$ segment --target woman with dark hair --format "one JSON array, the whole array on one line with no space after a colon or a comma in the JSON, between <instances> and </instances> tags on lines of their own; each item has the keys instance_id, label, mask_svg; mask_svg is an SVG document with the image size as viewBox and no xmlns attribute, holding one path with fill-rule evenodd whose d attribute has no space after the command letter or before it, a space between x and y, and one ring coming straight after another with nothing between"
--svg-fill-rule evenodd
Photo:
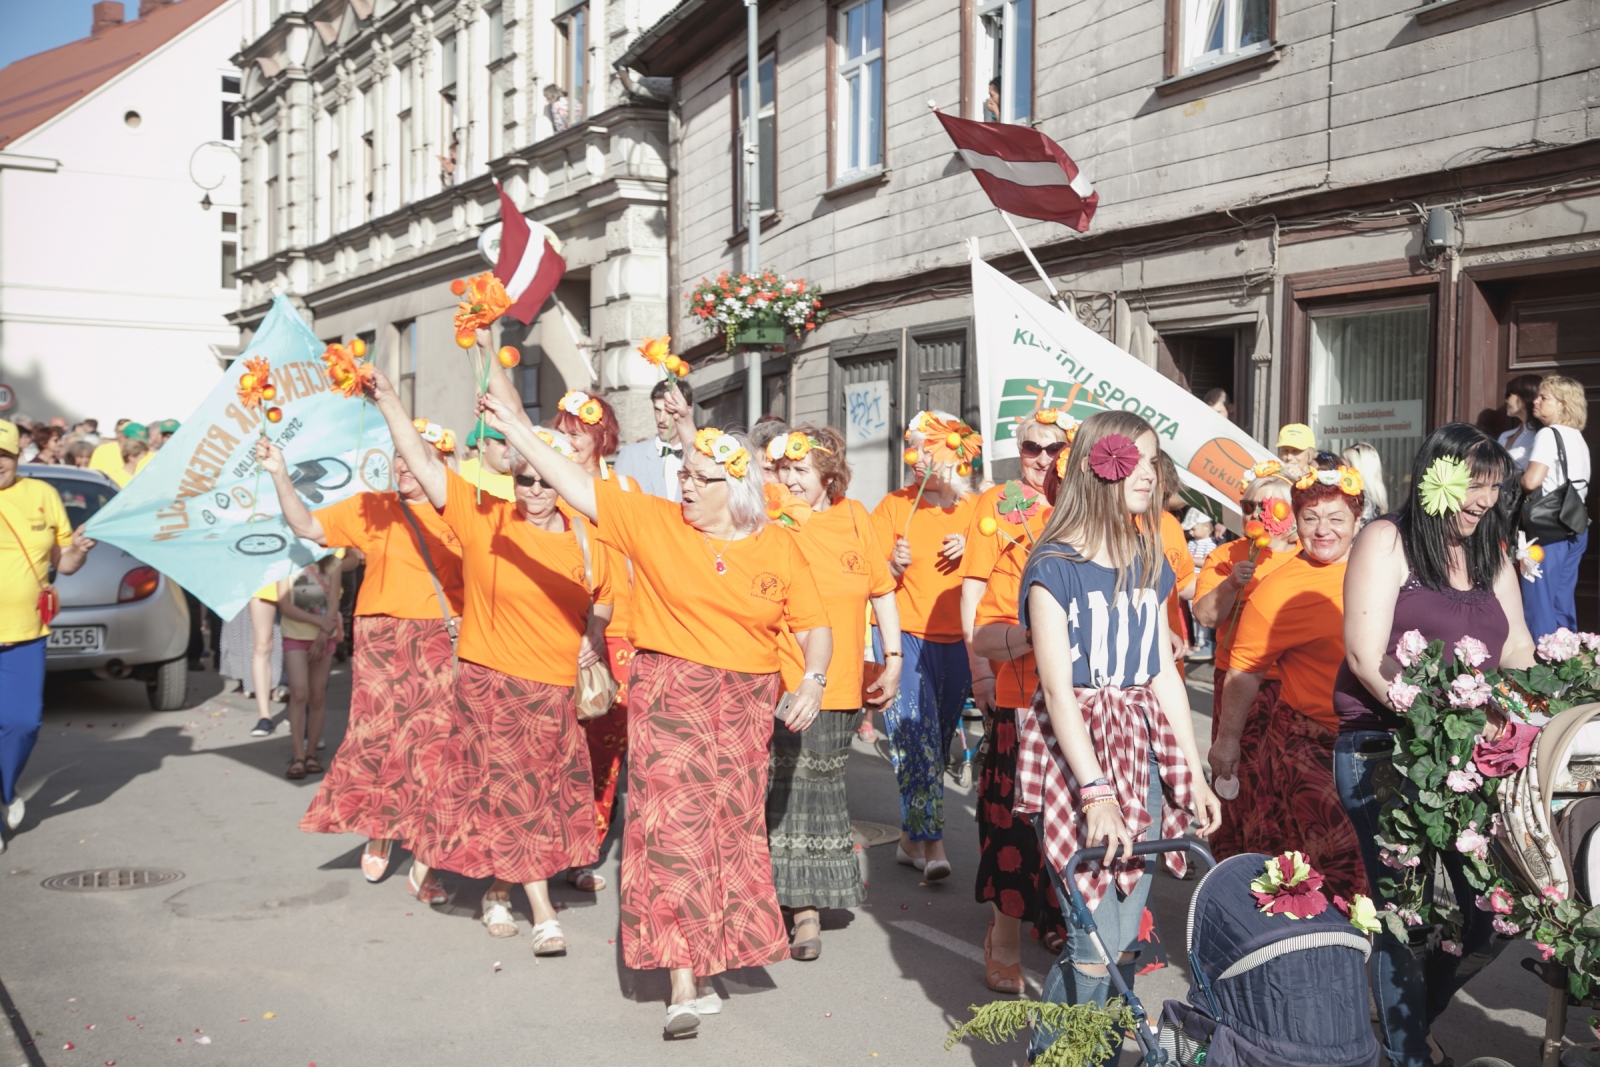
<instances>
[{"instance_id":1,"label":"woman with dark hair","mask_svg":"<svg viewBox=\"0 0 1600 1067\"><path fill-rule=\"evenodd\" d=\"M1077 849L1106 844L1110 862L1078 871L1077 882L1127 985L1133 986L1136 944L1153 875L1131 852L1135 840L1182 837L1197 816L1199 834L1209 836L1220 820L1219 802L1200 774L1188 697L1174 661L1165 612L1158 609L1175 582L1153 523L1139 520L1160 507L1156 432L1145 420L1130 412L1095 413L1079 427L1049 523L1023 574L1019 622L1032 635L1041 687L1029 708L1019 710L1018 809L1036 819L1047 865L1060 897L1062 875ZM1104 1004L1111 988L1106 962L1082 929L1074 929L1043 987L1043 1001ZM1042 1026L1034 1033L1030 1061L1053 1043L1057 1034ZM1182 872L1182 856L1169 855L1168 865Z\"/></svg>"},{"instance_id":2,"label":"woman with dark hair","mask_svg":"<svg viewBox=\"0 0 1600 1067\"><path fill-rule=\"evenodd\" d=\"M1237 777L1241 759L1240 741L1264 680L1274 668L1282 679L1279 695L1269 713L1256 755L1253 796L1247 809L1238 810L1240 833L1247 851L1275 855L1290 851L1302 852L1335 893L1348 899L1368 891L1352 826L1341 805L1332 771L1338 720L1332 704L1333 679L1343 652L1343 588L1350 547L1360 526L1364 503L1362 476L1353 467L1311 471L1294 483L1291 502L1302 550L1263 580L1245 603L1232 644L1218 719L1208 757L1215 781Z\"/></svg>"},{"instance_id":3,"label":"woman with dark hair","mask_svg":"<svg viewBox=\"0 0 1600 1067\"><path fill-rule=\"evenodd\" d=\"M1581 498L1586 499L1591 473L1591 455L1583 434L1588 414L1584 385L1570 378L1554 375L1542 378L1532 411L1543 426L1535 436L1520 483L1527 494L1550 493L1570 483ZM1576 535L1540 541L1544 551L1539 579L1522 579L1525 620L1535 641L1561 628L1577 630L1575 595L1580 562L1588 544L1587 527Z\"/></svg>"},{"instance_id":4,"label":"woman with dark hair","mask_svg":"<svg viewBox=\"0 0 1600 1067\"><path fill-rule=\"evenodd\" d=\"M593 780L598 843L603 851L610 828L627 744L627 708L629 668L635 651L627 636L631 622L631 582L625 561L609 547L599 546L601 551L614 554L611 561L613 612L604 634L610 672L620 685L610 712L584 722ZM611 468L604 459L618 450L620 431L613 407L605 399L574 390L565 394L558 403L552 426L566 436L572 450L572 458L593 477L613 482L624 492L641 492L637 481ZM573 868L566 876L570 884L587 893L605 889L607 880L590 866ZM574 512L569 515L592 531L587 519Z\"/></svg>"},{"instance_id":5,"label":"woman with dark hair","mask_svg":"<svg viewBox=\"0 0 1600 1067\"><path fill-rule=\"evenodd\" d=\"M815 578L834 640L820 715L806 731L773 730L765 818L779 905L792 911L791 959L816 960L821 949L819 908L852 908L864 899L861 872L854 853L845 786L845 769L864 703L879 709L896 696L903 660L895 584L865 506L845 497L851 474L843 435L831 427L802 426L769 440L766 452L778 480L800 504L797 508L774 496L768 513L781 509L773 522L789 530ZM870 685L863 684L867 605L871 605L885 651L883 671ZM803 650L792 638L778 644L785 690L796 691L804 676Z\"/></svg>"},{"instance_id":6,"label":"woman with dark hair","mask_svg":"<svg viewBox=\"0 0 1600 1067\"><path fill-rule=\"evenodd\" d=\"M1451 648L1466 635L1481 640L1489 652L1480 669L1532 666L1534 645L1524 621L1517 575L1506 553L1507 517L1495 506L1513 463L1503 448L1479 429L1461 422L1437 428L1423 443L1413 462L1410 491L1396 513L1369 524L1355 540L1345 578L1344 659L1335 678L1333 701L1340 722L1334 770L1341 801L1354 826L1366 875L1380 909L1383 905L1378 887L1386 870L1377 856L1378 817L1388 797L1405 782L1392 765L1393 730L1397 722L1387 690L1400 668L1392 653L1400 636L1412 629ZM1492 958L1490 915L1475 907L1475 893L1455 852L1440 852L1464 921L1462 957L1431 948L1422 959L1386 930L1376 937L1370 965L1372 991L1379 1010L1386 1054L1396 1067L1423 1067L1433 1062L1429 1028L1460 987Z\"/></svg>"},{"instance_id":7,"label":"woman with dark hair","mask_svg":"<svg viewBox=\"0 0 1600 1067\"><path fill-rule=\"evenodd\" d=\"M1498 442L1509 454L1518 473L1526 469L1536 434L1543 427L1533 412L1543 378L1536 374L1521 374L1508 380L1505 391L1504 414L1516 421L1516 425L1499 435Z\"/></svg>"}]
</instances>

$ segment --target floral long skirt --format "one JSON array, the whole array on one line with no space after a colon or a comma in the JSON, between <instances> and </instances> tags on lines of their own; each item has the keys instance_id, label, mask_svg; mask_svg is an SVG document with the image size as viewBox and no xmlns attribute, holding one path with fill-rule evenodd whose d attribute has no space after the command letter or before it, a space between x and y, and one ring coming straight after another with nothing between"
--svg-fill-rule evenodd
<instances>
[{"instance_id":1,"label":"floral long skirt","mask_svg":"<svg viewBox=\"0 0 1600 1067\"><path fill-rule=\"evenodd\" d=\"M980 855L975 886L976 902L995 904L1002 914L1031 923L1036 939L1053 930L1066 937L1065 921L1052 884L1043 868L1037 833L1031 823L1013 812L1018 748L1015 709L999 708L985 719L985 755L978 783L977 816L980 839Z\"/></svg>"},{"instance_id":2,"label":"floral long skirt","mask_svg":"<svg viewBox=\"0 0 1600 1067\"><path fill-rule=\"evenodd\" d=\"M412 848L421 827L425 801L439 771L455 713L450 636L443 619L417 620L362 615L355 620L350 711L346 733L310 806L300 823L300 830L312 833L358 833L374 839L390 839Z\"/></svg>"},{"instance_id":3,"label":"floral long skirt","mask_svg":"<svg viewBox=\"0 0 1600 1067\"><path fill-rule=\"evenodd\" d=\"M1218 861L1242 853L1271 852L1247 836L1244 829L1244 813L1255 809L1263 740L1281 689L1281 680L1262 680L1256 699L1248 712L1240 743L1240 757L1236 777L1239 783L1239 794L1232 800L1221 800L1222 822L1207 844ZM1218 667L1215 672L1211 740L1215 741L1220 721L1226 670Z\"/></svg>"},{"instance_id":4,"label":"floral long skirt","mask_svg":"<svg viewBox=\"0 0 1600 1067\"><path fill-rule=\"evenodd\" d=\"M416 852L424 864L473 878L493 877L520 884L543 880L570 867L590 865L598 858L592 784L584 733L577 720L572 688L522 679L463 660L458 671L456 727L445 748L435 786L430 795Z\"/></svg>"},{"instance_id":5,"label":"floral long skirt","mask_svg":"<svg viewBox=\"0 0 1600 1067\"><path fill-rule=\"evenodd\" d=\"M769 965L788 957L787 935L774 888L765 821L768 751L781 684L779 674L746 674L709 667L643 649L635 656L629 712L629 813L625 829L620 898L623 961L633 969L690 968L701 978L733 968Z\"/></svg>"},{"instance_id":6,"label":"floral long skirt","mask_svg":"<svg viewBox=\"0 0 1600 1067\"><path fill-rule=\"evenodd\" d=\"M630 667L635 649L626 639L607 637L606 642L610 670L620 686L612 707L605 715L583 723L592 773L598 843L603 843L610 829L628 738L627 714Z\"/></svg>"}]
</instances>

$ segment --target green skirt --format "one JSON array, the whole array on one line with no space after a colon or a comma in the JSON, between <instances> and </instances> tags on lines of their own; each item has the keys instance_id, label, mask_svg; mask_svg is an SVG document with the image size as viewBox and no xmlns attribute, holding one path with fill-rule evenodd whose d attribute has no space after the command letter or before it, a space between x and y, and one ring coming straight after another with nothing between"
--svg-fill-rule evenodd
<instances>
[{"instance_id":1,"label":"green skirt","mask_svg":"<svg viewBox=\"0 0 1600 1067\"><path fill-rule=\"evenodd\" d=\"M866 895L854 850L846 796L845 771L852 741L863 712L822 711L807 731L796 733L776 722L770 747L766 820L776 893L780 905L790 908L824 907L843 908L860 904Z\"/></svg>"}]
</instances>

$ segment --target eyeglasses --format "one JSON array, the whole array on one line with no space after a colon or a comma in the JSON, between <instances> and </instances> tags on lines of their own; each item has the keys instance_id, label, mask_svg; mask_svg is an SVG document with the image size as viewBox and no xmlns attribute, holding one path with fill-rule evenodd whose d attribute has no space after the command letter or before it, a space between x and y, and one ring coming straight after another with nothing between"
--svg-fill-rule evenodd
<instances>
[{"instance_id":1,"label":"eyeglasses","mask_svg":"<svg viewBox=\"0 0 1600 1067\"><path fill-rule=\"evenodd\" d=\"M703 489L710 484L727 481L727 477L708 478L685 469L681 469L676 473L679 483L685 485L692 481L697 488Z\"/></svg>"},{"instance_id":2,"label":"eyeglasses","mask_svg":"<svg viewBox=\"0 0 1600 1067\"><path fill-rule=\"evenodd\" d=\"M516 486L524 488L533 488L541 491L549 487L544 482L534 476L522 475L513 475L513 480Z\"/></svg>"},{"instance_id":3,"label":"eyeglasses","mask_svg":"<svg viewBox=\"0 0 1600 1067\"><path fill-rule=\"evenodd\" d=\"M1245 515L1249 515L1254 513L1262 508L1262 502L1253 500L1241 500L1240 505L1241 512Z\"/></svg>"},{"instance_id":4,"label":"eyeglasses","mask_svg":"<svg viewBox=\"0 0 1600 1067\"><path fill-rule=\"evenodd\" d=\"M1024 439L1018 442L1018 447L1021 455L1030 458L1036 458L1042 453L1054 458L1060 454L1066 447L1067 443L1063 441L1053 442L1047 445L1042 445L1036 441Z\"/></svg>"}]
</instances>

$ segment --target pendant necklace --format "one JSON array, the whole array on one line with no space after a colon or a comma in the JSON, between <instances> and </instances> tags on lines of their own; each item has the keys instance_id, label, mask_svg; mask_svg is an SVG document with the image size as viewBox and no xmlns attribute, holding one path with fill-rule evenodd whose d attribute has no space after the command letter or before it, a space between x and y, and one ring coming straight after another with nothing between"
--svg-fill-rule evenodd
<instances>
[{"instance_id":1,"label":"pendant necklace","mask_svg":"<svg viewBox=\"0 0 1600 1067\"><path fill-rule=\"evenodd\" d=\"M713 553L715 557L714 567L716 572L720 575L727 573L727 566L723 559L723 554L731 545L731 539L725 544L724 549L720 552L716 550L708 535L702 532L702 536Z\"/></svg>"}]
</instances>

